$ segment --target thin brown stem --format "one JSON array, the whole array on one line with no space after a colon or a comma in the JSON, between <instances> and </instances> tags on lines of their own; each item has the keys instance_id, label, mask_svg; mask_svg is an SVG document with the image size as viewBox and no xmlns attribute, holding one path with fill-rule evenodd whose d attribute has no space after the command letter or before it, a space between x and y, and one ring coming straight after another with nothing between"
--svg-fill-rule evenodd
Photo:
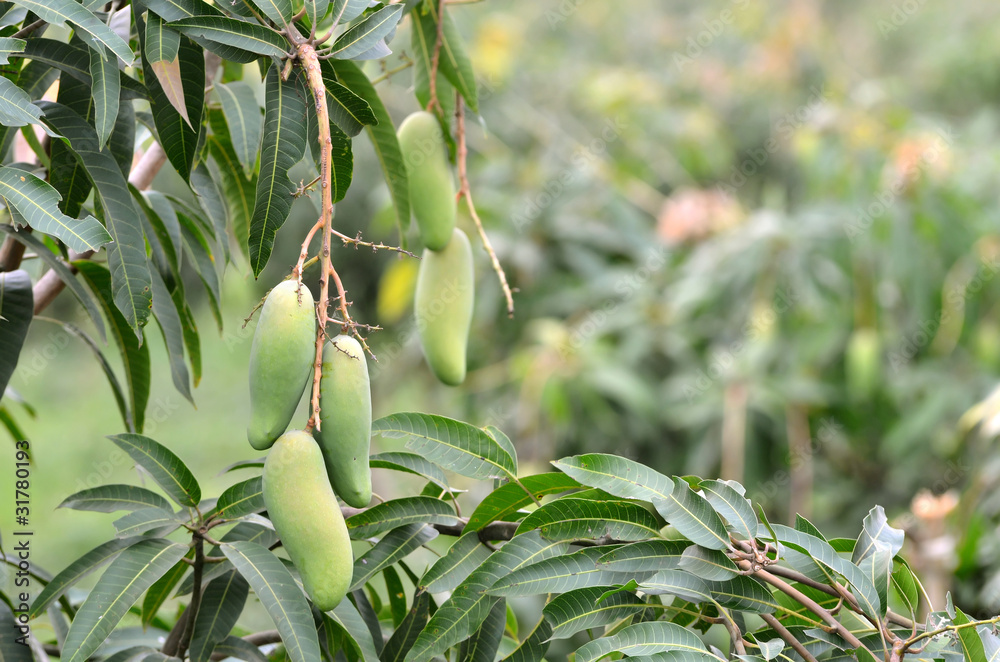
<instances>
[{"instance_id":1,"label":"thin brown stem","mask_svg":"<svg viewBox=\"0 0 1000 662\"><path fill-rule=\"evenodd\" d=\"M359 232L357 236L352 238L333 229L333 234L341 239L344 245L352 245L356 248L361 247L366 247L371 248L375 251L380 250L386 250L403 254L419 259L417 255L400 247L388 245L381 243L376 244L372 242L363 241Z\"/></svg>"},{"instance_id":2,"label":"thin brown stem","mask_svg":"<svg viewBox=\"0 0 1000 662\"><path fill-rule=\"evenodd\" d=\"M807 662L817 662L816 658L796 639L794 635L771 614L761 614L762 619L788 644Z\"/></svg>"},{"instance_id":3,"label":"thin brown stem","mask_svg":"<svg viewBox=\"0 0 1000 662\"><path fill-rule=\"evenodd\" d=\"M193 537L195 553L193 571L193 580L191 598L188 608L190 614L186 621L178 646L176 656L183 660L190 644L201 600L203 570L204 566L204 539L200 533L196 533Z\"/></svg>"},{"instance_id":4,"label":"thin brown stem","mask_svg":"<svg viewBox=\"0 0 1000 662\"><path fill-rule=\"evenodd\" d=\"M438 99L437 88L437 77L440 61L440 56L443 40L443 22L444 0L439 0L437 8L436 23L436 36L429 75L429 100L426 109L429 112L436 112L440 115L443 111ZM414 25L413 29L420 29L419 26Z\"/></svg>"},{"instance_id":5,"label":"thin brown stem","mask_svg":"<svg viewBox=\"0 0 1000 662\"><path fill-rule=\"evenodd\" d=\"M12 236L8 236L0 249L0 272L9 272L18 269L24 256L25 250L25 245ZM25 232L31 232L31 227L26 227L19 230Z\"/></svg>"},{"instance_id":6,"label":"thin brown stem","mask_svg":"<svg viewBox=\"0 0 1000 662\"><path fill-rule=\"evenodd\" d=\"M821 606L810 598L781 579L767 571L761 570L754 575L785 593L817 615L832 628L854 648L862 648L863 646L856 636Z\"/></svg>"},{"instance_id":7,"label":"thin brown stem","mask_svg":"<svg viewBox=\"0 0 1000 662\"><path fill-rule=\"evenodd\" d=\"M394 75L410 67L414 66L414 61L408 59L405 63L395 68L386 71L382 74L370 80L372 85L375 85L389 79Z\"/></svg>"},{"instance_id":8,"label":"thin brown stem","mask_svg":"<svg viewBox=\"0 0 1000 662\"><path fill-rule=\"evenodd\" d=\"M13 38L24 38L47 24L46 20L38 19L10 36Z\"/></svg>"},{"instance_id":9,"label":"thin brown stem","mask_svg":"<svg viewBox=\"0 0 1000 662\"><path fill-rule=\"evenodd\" d=\"M514 304L511 290L505 272L487 235L475 207L467 174L467 156L468 152L462 98L456 92L457 153L457 159L460 188L458 195L459 199L465 198L470 215L475 223L484 247L490 258L491 264L497 276L506 301L508 317L514 317Z\"/></svg>"}]
</instances>

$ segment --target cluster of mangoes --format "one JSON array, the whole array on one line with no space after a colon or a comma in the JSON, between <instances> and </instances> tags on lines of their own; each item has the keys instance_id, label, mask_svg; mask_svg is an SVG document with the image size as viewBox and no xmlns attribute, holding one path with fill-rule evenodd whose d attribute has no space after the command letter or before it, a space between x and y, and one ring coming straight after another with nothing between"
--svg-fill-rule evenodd
<instances>
[{"instance_id":1,"label":"cluster of mangoes","mask_svg":"<svg viewBox=\"0 0 1000 662\"><path fill-rule=\"evenodd\" d=\"M461 384L466 376L466 352L474 305L474 273L472 253L468 238L462 230L456 227L456 191L448 157L448 148L441 128L435 116L429 112L421 111L409 115L399 127L398 138L408 175L411 208L425 249L418 274L414 305L418 333L423 351L429 366L441 382L453 386Z\"/></svg>"},{"instance_id":2,"label":"cluster of mangoes","mask_svg":"<svg viewBox=\"0 0 1000 662\"><path fill-rule=\"evenodd\" d=\"M320 426L312 435L302 430L286 431L314 370L316 318L312 293L292 279L276 285L266 298L253 339L250 357L251 418L247 436L254 449L269 451L263 468L263 495L269 516L312 601L324 612L334 608L346 594L352 579L353 557L349 535L337 499L338 494L349 506L367 507L372 495L369 459L372 413L368 367L361 343L348 335L339 335L324 344L320 388Z\"/></svg>"}]
</instances>

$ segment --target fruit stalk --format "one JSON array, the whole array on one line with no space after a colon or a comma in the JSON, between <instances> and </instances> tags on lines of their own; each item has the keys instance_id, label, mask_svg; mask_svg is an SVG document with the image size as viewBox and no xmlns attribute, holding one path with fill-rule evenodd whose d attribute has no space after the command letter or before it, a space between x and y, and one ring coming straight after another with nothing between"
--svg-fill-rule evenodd
<instances>
[{"instance_id":1,"label":"fruit stalk","mask_svg":"<svg viewBox=\"0 0 1000 662\"><path fill-rule=\"evenodd\" d=\"M506 302L508 317L513 319L514 313L514 304L511 290L504 270L486 233L473 201L468 177L466 164L468 151L466 140L463 100L460 94L456 93L456 105L455 110L457 130L457 166L460 186L457 195L458 199L465 199L470 214L476 226L484 247L490 258L491 264L498 277Z\"/></svg>"},{"instance_id":2,"label":"fruit stalk","mask_svg":"<svg viewBox=\"0 0 1000 662\"><path fill-rule=\"evenodd\" d=\"M319 390L322 371L322 353L328 320L329 296L329 274L333 269L330 256L333 208L331 185L332 146L329 115L326 99L326 90L322 78L319 61L314 47L308 42L298 43L297 54L306 76L307 84L314 98L317 117L320 153L321 214L317 226L322 227L320 256L321 266L321 285L317 313L318 325L311 402L311 413L306 429L311 430L320 426ZM315 226L307 236L303 246L303 252L308 252L308 244L317 230ZM341 285L341 303L345 323L350 319L347 314ZM301 282L301 271L296 276Z\"/></svg>"}]
</instances>

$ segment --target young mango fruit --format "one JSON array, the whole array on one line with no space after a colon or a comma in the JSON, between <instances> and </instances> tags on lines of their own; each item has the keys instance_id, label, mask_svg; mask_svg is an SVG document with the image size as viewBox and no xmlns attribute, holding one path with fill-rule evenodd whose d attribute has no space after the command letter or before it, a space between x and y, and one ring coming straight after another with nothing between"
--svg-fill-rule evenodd
<instances>
[{"instance_id":1,"label":"young mango fruit","mask_svg":"<svg viewBox=\"0 0 1000 662\"><path fill-rule=\"evenodd\" d=\"M456 191L448 157L448 149L437 118L429 112L419 111L407 117L398 128L398 138L408 177L411 207L424 245L433 250L443 250L451 239L456 220Z\"/></svg>"},{"instance_id":2,"label":"young mango fruit","mask_svg":"<svg viewBox=\"0 0 1000 662\"><path fill-rule=\"evenodd\" d=\"M350 506L362 508L369 504L372 494L371 476L369 462L372 415L371 396L368 368L363 348L355 338L342 334L325 343L322 359L322 375L320 385L320 430L313 433L322 451L331 484L335 492Z\"/></svg>"},{"instance_id":3,"label":"young mango fruit","mask_svg":"<svg viewBox=\"0 0 1000 662\"><path fill-rule=\"evenodd\" d=\"M312 370L315 355L316 319L312 294L304 285L299 291L295 280L286 280L277 285L267 296L254 334L250 353L249 376L251 415L247 433L250 444L257 450L266 450L285 432L297 407Z\"/></svg>"},{"instance_id":4,"label":"young mango fruit","mask_svg":"<svg viewBox=\"0 0 1000 662\"><path fill-rule=\"evenodd\" d=\"M299 572L306 592L318 608L324 611L332 610L348 592L353 576L353 555L349 535L337 498L330 485L319 446L308 432L293 430L284 434L273 444L264 463L262 492L268 516L292 562Z\"/></svg>"},{"instance_id":5,"label":"young mango fruit","mask_svg":"<svg viewBox=\"0 0 1000 662\"><path fill-rule=\"evenodd\" d=\"M418 334L427 363L440 381L447 385L456 386L463 382L466 374L466 352L474 305L474 268L470 243L464 232L456 227L448 244L443 251L424 250L418 275L414 305Z\"/></svg>"}]
</instances>

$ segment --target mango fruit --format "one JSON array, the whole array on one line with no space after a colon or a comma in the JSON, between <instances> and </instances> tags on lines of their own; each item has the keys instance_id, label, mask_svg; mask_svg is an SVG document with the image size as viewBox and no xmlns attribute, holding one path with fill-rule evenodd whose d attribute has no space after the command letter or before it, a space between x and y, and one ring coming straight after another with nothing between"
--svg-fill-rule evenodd
<instances>
[{"instance_id":1,"label":"mango fruit","mask_svg":"<svg viewBox=\"0 0 1000 662\"><path fill-rule=\"evenodd\" d=\"M369 504L372 494L371 476L369 462L372 415L370 382L366 358L363 348L355 338L342 334L325 343L322 359L322 375L320 385L320 430L313 433L322 451L332 488L350 506L362 508Z\"/></svg>"},{"instance_id":2,"label":"mango fruit","mask_svg":"<svg viewBox=\"0 0 1000 662\"><path fill-rule=\"evenodd\" d=\"M290 559L299 572L306 592L318 608L325 612L333 609L347 593L353 577L353 556L350 538L337 498L330 485L320 448L308 432L293 430L284 434L274 443L265 460L262 479L262 492L268 515Z\"/></svg>"},{"instance_id":3,"label":"mango fruit","mask_svg":"<svg viewBox=\"0 0 1000 662\"><path fill-rule=\"evenodd\" d=\"M432 250L443 250L450 240L456 221L456 189L448 158L448 150L443 133L436 117L427 111L418 111L407 117L398 128L398 138L408 177L411 206L424 246Z\"/></svg>"},{"instance_id":4,"label":"mango fruit","mask_svg":"<svg viewBox=\"0 0 1000 662\"><path fill-rule=\"evenodd\" d=\"M418 274L414 305L418 333L423 351L429 366L442 383L453 386L462 384L466 373L466 352L474 305L474 272L471 246L466 234L456 227L448 244L442 251L424 250Z\"/></svg>"},{"instance_id":5,"label":"mango fruit","mask_svg":"<svg viewBox=\"0 0 1000 662\"><path fill-rule=\"evenodd\" d=\"M312 371L315 357L316 323L313 297L305 286L298 290L295 280L286 280L274 287L266 298L254 335L250 352L249 377L251 415L247 433L250 444L257 450L266 450L285 432L293 416Z\"/></svg>"}]
</instances>

